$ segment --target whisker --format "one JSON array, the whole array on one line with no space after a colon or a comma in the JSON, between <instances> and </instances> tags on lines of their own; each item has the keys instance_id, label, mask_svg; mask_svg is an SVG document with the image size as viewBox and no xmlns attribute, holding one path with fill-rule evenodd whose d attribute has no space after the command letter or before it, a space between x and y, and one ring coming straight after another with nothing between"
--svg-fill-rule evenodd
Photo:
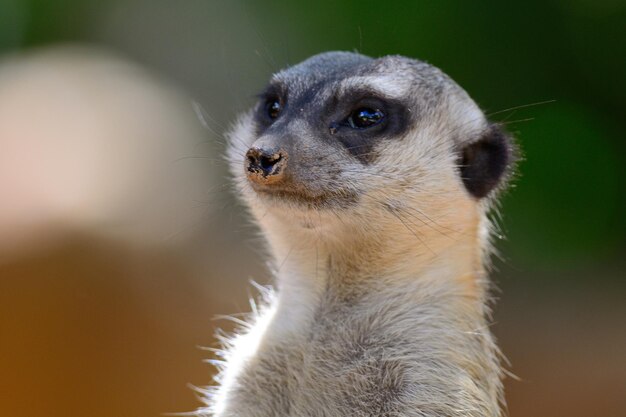
<instances>
[{"instance_id":1,"label":"whisker","mask_svg":"<svg viewBox=\"0 0 626 417\"><path fill-rule=\"evenodd\" d=\"M191 103L194 111L196 115L202 126L210 132L217 136L221 136L221 134L212 127L213 124L223 131L226 128L222 124L212 117L207 110L203 107L201 103L193 99Z\"/></svg>"},{"instance_id":2,"label":"whisker","mask_svg":"<svg viewBox=\"0 0 626 417\"><path fill-rule=\"evenodd\" d=\"M530 118L520 119L509 121L507 121L500 124L508 125L510 124L526 122L535 120L534 116Z\"/></svg>"},{"instance_id":3,"label":"whisker","mask_svg":"<svg viewBox=\"0 0 626 417\"><path fill-rule=\"evenodd\" d=\"M521 105L516 106L501 110L485 114L488 118L494 115L504 113L506 112L520 109L525 108L549 104L556 102L558 100L552 99L550 100L546 100L527 104Z\"/></svg>"},{"instance_id":4,"label":"whisker","mask_svg":"<svg viewBox=\"0 0 626 417\"><path fill-rule=\"evenodd\" d=\"M397 213L392 210L388 212L390 213L395 217L404 225L406 229L414 235L422 245L426 247L433 255L437 255L435 253L425 242L415 231L408 226L398 213Z\"/></svg>"}]
</instances>

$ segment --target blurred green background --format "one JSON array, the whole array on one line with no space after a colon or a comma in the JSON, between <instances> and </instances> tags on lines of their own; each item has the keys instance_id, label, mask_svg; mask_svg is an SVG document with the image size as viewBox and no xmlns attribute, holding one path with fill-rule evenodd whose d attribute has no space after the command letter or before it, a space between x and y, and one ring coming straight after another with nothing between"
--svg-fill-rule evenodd
<instances>
[{"instance_id":1,"label":"blurred green background","mask_svg":"<svg viewBox=\"0 0 626 417\"><path fill-rule=\"evenodd\" d=\"M212 130L220 132L249 104L272 72L319 52L329 50L355 50L373 56L400 54L421 59L440 67L468 91L493 120L502 121L516 137L524 154L513 186L503 199L497 220L505 237L499 244L500 260L496 262L496 280L502 291L496 314L496 330L521 382L508 381L511 416L626 416L626 164L622 160L626 155L626 3L622 0L530 0L522 2L480 1L286 1L56 0L2 0L0 7L0 54L7 56L43 46L69 42L89 43L109 49L149 69L177 86L205 108ZM209 284L198 284L213 301L214 312L231 313L239 308L227 301L231 296L244 304L246 279L267 279L267 272L260 270L261 259L244 243L255 232L239 225L246 220L236 211L218 209L199 229L191 248L200 260L189 281L205 279ZM196 403L182 386L168 402L155 393L163 386L156 384L152 394L138 399L158 402L158 411L186 411ZM229 268L229 257L218 256L219 251L234 251L254 258L249 267ZM204 317L191 331L207 330L196 338L183 339L191 352L193 343L211 344L209 324ZM187 378L200 385L209 383L209 371L198 364L199 371ZM212 152L219 153L223 147L221 138L207 130ZM217 207L232 207L233 197L224 192ZM200 308L187 311L183 321L207 312ZM3 396L0 411L10 409L11 393ZM220 278L229 273L241 275L226 284ZM219 178L227 174L224 166L215 162ZM119 410L93 415L126 415ZM130 394L125 409L135 402ZM194 305L205 306L201 296ZM194 353L193 362L203 355Z\"/></svg>"}]
</instances>

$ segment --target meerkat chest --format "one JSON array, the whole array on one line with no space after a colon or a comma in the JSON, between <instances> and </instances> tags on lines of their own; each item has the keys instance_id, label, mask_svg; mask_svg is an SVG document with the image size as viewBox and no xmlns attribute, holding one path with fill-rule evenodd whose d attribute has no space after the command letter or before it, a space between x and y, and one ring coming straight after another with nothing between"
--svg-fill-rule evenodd
<instances>
[{"instance_id":1,"label":"meerkat chest","mask_svg":"<svg viewBox=\"0 0 626 417\"><path fill-rule=\"evenodd\" d=\"M322 303L306 321L300 322L290 309L282 315L277 311L263 334L262 341L252 355L238 362L242 364L220 388L222 410L216 417L424 417L462 416L467 417L492 417L501 415L497 406L499 373L493 341L480 314L458 315L463 302L452 296L436 296L418 299L402 292L382 303L375 296L359 302L330 301ZM302 324L285 333L275 332L285 324L285 320Z\"/></svg>"},{"instance_id":2,"label":"meerkat chest","mask_svg":"<svg viewBox=\"0 0 626 417\"><path fill-rule=\"evenodd\" d=\"M375 317L338 310L321 313L302 332L261 347L241 370L229 392L228 411L222 416L260 417L333 416L378 416L405 415L399 413L409 386L404 358L410 349L408 339L404 344L399 335L393 338L385 331L382 317ZM407 346L407 353L397 345Z\"/></svg>"}]
</instances>

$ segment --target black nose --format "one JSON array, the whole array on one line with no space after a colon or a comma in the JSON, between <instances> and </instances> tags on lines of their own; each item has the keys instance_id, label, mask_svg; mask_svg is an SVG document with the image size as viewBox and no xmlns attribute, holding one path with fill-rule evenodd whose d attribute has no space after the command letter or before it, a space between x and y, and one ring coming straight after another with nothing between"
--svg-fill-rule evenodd
<instances>
[{"instance_id":1,"label":"black nose","mask_svg":"<svg viewBox=\"0 0 626 417\"><path fill-rule=\"evenodd\" d=\"M247 174L249 179L258 183L269 183L281 180L283 176L287 161L287 153L282 150L271 150L256 148L250 148L246 154L246 162Z\"/></svg>"}]
</instances>

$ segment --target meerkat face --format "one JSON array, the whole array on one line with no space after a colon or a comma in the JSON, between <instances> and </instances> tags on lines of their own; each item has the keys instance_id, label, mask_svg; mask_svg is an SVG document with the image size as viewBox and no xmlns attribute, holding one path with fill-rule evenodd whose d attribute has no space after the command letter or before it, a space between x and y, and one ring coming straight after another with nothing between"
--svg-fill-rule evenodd
<instances>
[{"instance_id":1,"label":"meerkat face","mask_svg":"<svg viewBox=\"0 0 626 417\"><path fill-rule=\"evenodd\" d=\"M360 222L380 216L425 228L429 220L441 227L463 228L463 213L470 212L499 185L512 159L512 148L508 137L494 125L489 124L481 111L463 90L439 70L425 63L397 56L374 59L353 53L331 52L318 55L273 76L254 109L242 116L230 134L229 158L243 195L259 218L270 211L287 223L294 218L325 219L331 223L338 217L344 224L355 218Z\"/></svg>"}]
</instances>

